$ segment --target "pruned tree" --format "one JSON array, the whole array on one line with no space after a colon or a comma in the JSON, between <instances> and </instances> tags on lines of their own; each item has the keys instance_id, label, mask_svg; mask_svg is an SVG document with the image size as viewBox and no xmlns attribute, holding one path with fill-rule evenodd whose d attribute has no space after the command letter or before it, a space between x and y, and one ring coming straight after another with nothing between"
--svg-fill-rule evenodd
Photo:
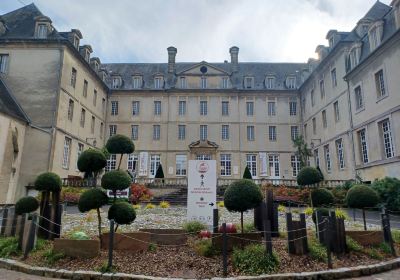
<instances>
[{"instance_id":1,"label":"pruned tree","mask_svg":"<svg viewBox=\"0 0 400 280\"><path fill-rule=\"evenodd\" d=\"M101 186L105 189L113 191L114 195L114 203L116 200L116 194L118 190L123 190L130 187L131 182L131 178L130 177L126 171L118 170L114 170L108 172L104 174L101 180Z\"/></svg>"},{"instance_id":2,"label":"pruned tree","mask_svg":"<svg viewBox=\"0 0 400 280\"><path fill-rule=\"evenodd\" d=\"M293 140L293 146L296 150L296 154L299 158L300 164L300 168L302 168L306 166L308 161L308 158L313 155L312 154L311 151L308 147L308 145L305 141L302 135L300 135Z\"/></svg>"},{"instance_id":3,"label":"pruned tree","mask_svg":"<svg viewBox=\"0 0 400 280\"><path fill-rule=\"evenodd\" d=\"M119 170L121 165L122 159L124 154L130 154L134 152L135 148L133 141L128 137L123 135L117 134L112 136L108 139L108 140L106 144L106 148L109 153L112 154L121 154L120 159L117 170L118 169Z\"/></svg>"},{"instance_id":4,"label":"pruned tree","mask_svg":"<svg viewBox=\"0 0 400 280\"><path fill-rule=\"evenodd\" d=\"M248 179L252 180L252 178L253 180L252 175L247 165L246 165L243 175L243 179Z\"/></svg>"}]
</instances>

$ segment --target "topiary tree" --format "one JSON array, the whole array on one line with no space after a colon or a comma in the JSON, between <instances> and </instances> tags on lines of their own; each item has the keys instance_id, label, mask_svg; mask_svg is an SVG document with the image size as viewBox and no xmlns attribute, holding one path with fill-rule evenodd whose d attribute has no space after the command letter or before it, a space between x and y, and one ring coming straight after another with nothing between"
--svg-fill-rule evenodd
<instances>
[{"instance_id":1,"label":"topiary tree","mask_svg":"<svg viewBox=\"0 0 400 280\"><path fill-rule=\"evenodd\" d=\"M119 225L130 224L134 221L136 217L136 213L132 205L126 202L118 202L113 204L110 208L108 212L108 219L110 220L114 220L117 224L117 228L116 226L115 230L116 232Z\"/></svg>"},{"instance_id":2,"label":"topiary tree","mask_svg":"<svg viewBox=\"0 0 400 280\"><path fill-rule=\"evenodd\" d=\"M47 172L39 175L36 179L34 183L35 189L39 191L57 192L61 190L61 187L62 183L61 178L56 174L51 172Z\"/></svg>"},{"instance_id":3,"label":"topiary tree","mask_svg":"<svg viewBox=\"0 0 400 280\"><path fill-rule=\"evenodd\" d=\"M89 149L84 151L83 151L79 157L77 162L78 168L81 172L85 172L85 177L90 177L97 178L98 175L101 171L107 164L107 159L103 152L99 150L95 149Z\"/></svg>"},{"instance_id":4,"label":"topiary tree","mask_svg":"<svg viewBox=\"0 0 400 280\"><path fill-rule=\"evenodd\" d=\"M252 180L246 179L242 179L232 183L226 190L224 196L224 204L228 211L241 213L241 222L242 234L243 232L243 212L256 207L262 202L263 197L260 189Z\"/></svg>"},{"instance_id":5,"label":"topiary tree","mask_svg":"<svg viewBox=\"0 0 400 280\"><path fill-rule=\"evenodd\" d=\"M312 167L305 167L301 169L297 177L297 181L298 185L302 186L306 185L310 185L318 183L321 181L321 177L319 172L316 168Z\"/></svg>"},{"instance_id":6,"label":"topiary tree","mask_svg":"<svg viewBox=\"0 0 400 280\"><path fill-rule=\"evenodd\" d=\"M379 197L377 192L370 187L366 185L361 184L353 185L347 193L345 201L346 201L347 206L351 207L352 208L358 208L363 209L369 207L374 207L379 201Z\"/></svg>"},{"instance_id":7,"label":"topiary tree","mask_svg":"<svg viewBox=\"0 0 400 280\"><path fill-rule=\"evenodd\" d=\"M246 165L243 175L243 179L248 179L252 180L253 179L250 171L247 165Z\"/></svg>"},{"instance_id":8,"label":"topiary tree","mask_svg":"<svg viewBox=\"0 0 400 280\"><path fill-rule=\"evenodd\" d=\"M108 140L106 144L106 148L109 153L112 154L119 154L121 155L118 167L118 171L120 169L121 161L122 163L122 158L124 154L129 154L133 153L135 148L134 144L130 138L126 136L118 134L111 136Z\"/></svg>"},{"instance_id":9,"label":"topiary tree","mask_svg":"<svg viewBox=\"0 0 400 280\"><path fill-rule=\"evenodd\" d=\"M116 200L116 192L119 190L123 190L130 187L131 182L131 178L126 171L117 170L113 170L108 172L102 176L101 182L101 186L105 189L112 190L114 193L114 203Z\"/></svg>"},{"instance_id":10,"label":"topiary tree","mask_svg":"<svg viewBox=\"0 0 400 280\"><path fill-rule=\"evenodd\" d=\"M84 192L80 197L78 203L78 208L80 212L86 212L96 208L98 220L98 232L99 240L101 240L101 221L100 208L105 205L106 205L108 201L108 197L106 193L102 189L98 188L93 188Z\"/></svg>"},{"instance_id":11,"label":"topiary tree","mask_svg":"<svg viewBox=\"0 0 400 280\"><path fill-rule=\"evenodd\" d=\"M158 179L164 179L164 174L163 169L161 163L160 163L156 171L155 178ZM161 181L164 183L164 180Z\"/></svg>"},{"instance_id":12,"label":"topiary tree","mask_svg":"<svg viewBox=\"0 0 400 280\"><path fill-rule=\"evenodd\" d=\"M27 196L28 197L24 197L18 200L15 205L15 212L18 216L19 215L30 213L37 210L39 207L39 203L37 199L35 197Z\"/></svg>"},{"instance_id":13,"label":"topiary tree","mask_svg":"<svg viewBox=\"0 0 400 280\"><path fill-rule=\"evenodd\" d=\"M332 204L334 201L334 197L332 193L332 192L325 188L320 188L312 190L311 195L312 206L314 207L318 207L325 206Z\"/></svg>"},{"instance_id":14,"label":"topiary tree","mask_svg":"<svg viewBox=\"0 0 400 280\"><path fill-rule=\"evenodd\" d=\"M316 168L318 171L320 175L321 180L319 181L323 181L324 180L324 176L319 166L316 167Z\"/></svg>"}]
</instances>

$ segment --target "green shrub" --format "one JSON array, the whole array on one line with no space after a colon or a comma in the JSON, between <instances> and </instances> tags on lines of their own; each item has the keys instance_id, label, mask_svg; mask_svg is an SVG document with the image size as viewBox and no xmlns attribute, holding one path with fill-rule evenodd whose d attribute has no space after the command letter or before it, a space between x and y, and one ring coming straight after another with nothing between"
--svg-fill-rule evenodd
<instances>
[{"instance_id":1,"label":"green shrub","mask_svg":"<svg viewBox=\"0 0 400 280\"><path fill-rule=\"evenodd\" d=\"M254 223L244 223L243 228L244 226L243 231L244 233L248 233L257 231L258 230L254 227ZM241 232L242 231L240 225L236 225L236 227L238 230L239 228Z\"/></svg>"},{"instance_id":2,"label":"green shrub","mask_svg":"<svg viewBox=\"0 0 400 280\"><path fill-rule=\"evenodd\" d=\"M37 199L35 197L27 196L28 197L24 197L18 200L15 205L15 213L18 215L20 215L28 213L35 211L39 208L39 203Z\"/></svg>"},{"instance_id":3,"label":"green shrub","mask_svg":"<svg viewBox=\"0 0 400 280\"><path fill-rule=\"evenodd\" d=\"M44 260L47 264L47 265L52 266L58 261L64 258L65 256L65 254L60 252L58 253L56 253L53 249L49 249L45 251L42 256Z\"/></svg>"},{"instance_id":4,"label":"green shrub","mask_svg":"<svg viewBox=\"0 0 400 280\"><path fill-rule=\"evenodd\" d=\"M88 235L84 232L80 231L76 231L71 234L69 238L75 240L88 240L90 239Z\"/></svg>"},{"instance_id":5,"label":"green shrub","mask_svg":"<svg viewBox=\"0 0 400 280\"><path fill-rule=\"evenodd\" d=\"M206 257L210 257L214 256L217 252L217 251L212 244L212 242L213 241L204 239L202 240L197 240L194 245L194 249L197 254Z\"/></svg>"},{"instance_id":6,"label":"green shrub","mask_svg":"<svg viewBox=\"0 0 400 280\"><path fill-rule=\"evenodd\" d=\"M108 197L104 191L98 188L93 188L84 192L80 197L80 198L78 202L78 208L80 212L85 212L89 211L93 209L97 209L107 204L108 200Z\"/></svg>"},{"instance_id":7,"label":"green shrub","mask_svg":"<svg viewBox=\"0 0 400 280\"><path fill-rule=\"evenodd\" d=\"M317 207L326 206L332 204L334 201L334 197L332 193L328 190L324 188L317 188L319 189L314 189L311 193L312 206Z\"/></svg>"},{"instance_id":8,"label":"green shrub","mask_svg":"<svg viewBox=\"0 0 400 280\"><path fill-rule=\"evenodd\" d=\"M109 220L113 219L118 225L131 224L136 218L136 213L134 209L131 204L124 202L120 202L113 204L110 208L108 212L108 218Z\"/></svg>"},{"instance_id":9,"label":"green shrub","mask_svg":"<svg viewBox=\"0 0 400 280\"><path fill-rule=\"evenodd\" d=\"M153 243L150 243L148 247L148 251L153 252L157 251L157 245Z\"/></svg>"},{"instance_id":10,"label":"green shrub","mask_svg":"<svg viewBox=\"0 0 400 280\"><path fill-rule=\"evenodd\" d=\"M361 208L372 207L376 205L379 201L378 193L371 188L365 185L359 185L355 185L351 187L346 196L346 203L349 207L354 208Z\"/></svg>"},{"instance_id":11,"label":"green shrub","mask_svg":"<svg viewBox=\"0 0 400 280\"><path fill-rule=\"evenodd\" d=\"M392 230L392 237L394 242L396 243L400 243L400 230Z\"/></svg>"},{"instance_id":12,"label":"green shrub","mask_svg":"<svg viewBox=\"0 0 400 280\"><path fill-rule=\"evenodd\" d=\"M0 238L0 258L8 258L11 256L17 256L21 253L18 249L18 239L15 237L8 237L4 238Z\"/></svg>"},{"instance_id":13,"label":"green shrub","mask_svg":"<svg viewBox=\"0 0 400 280\"><path fill-rule=\"evenodd\" d=\"M389 244L385 242L383 242L379 245L379 249L386 254L391 254L391 248Z\"/></svg>"},{"instance_id":14,"label":"green shrub","mask_svg":"<svg viewBox=\"0 0 400 280\"><path fill-rule=\"evenodd\" d=\"M309 256L314 259L319 261L326 262L327 260L327 251L325 247L317 241L318 240L314 238L310 238L309 243Z\"/></svg>"},{"instance_id":15,"label":"green shrub","mask_svg":"<svg viewBox=\"0 0 400 280\"><path fill-rule=\"evenodd\" d=\"M118 170L114 170L108 172L104 174L101 180L101 186L106 189L111 190L115 192L118 190L123 190L129 187L131 183L131 179L127 172L125 171Z\"/></svg>"},{"instance_id":16,"label":"green shrub","mask_svg":"<svg viewBox=\"0 0 400 280\"><path fill-rule=\"evenodd\" d=\"M62 183L61 178L56 174L51 172L47 172L39 175L36 179L34 183L35 189L39 191L46 191L57 192L61 190L61 187Z\"/></svg>"},{"instance_id":17,"label":"green shrub","mask_svg":"<svg viewBox=\"0 0 400 280\"><path fill-rule=\"evenodd\" d=\"M84 172L89 176L91 176L94 172L95 174L100 171L105 167L107 163L107 159L103 152L101 150L93 149L89 149L82 152L78 159L77 165L79 170L82 172Z\"/></svg>"},{"instance_id":18,"label":"green shrub","mask_svg":"<svg viewBox=\"0 0 400 280\"><path fill-rule=\"evenodd\" d=\"M362 252L364 248L356 241L350 237L348 236L346 236L346 241L347 247L350 251L361 252Z\"/></svg>"},{"instance_id":19,"label":"green shrub","mask_svg":"<svg viewBox=\"0 0 400 280\"><path fill-rule=\"evenodd\" d=\"M297 181L298 185L302 186L305 185L310 185L318 183L322 180L320 172L315 168L313 167L305 167L301 169L297 177Z\"/></svg>"},{"instance_id":20,"label":"green shrub","mask_svg":"<svg viewBox=\"0 0 400 280\"><path fill-rule=\"evenodd\" d=\"M243 175L243 179L248 179L252 180L252 176L250 171L247 165L246 165Z\"/></svg>"},{"instance_id":21,"label":"green shrub","mask_svg":"<svg viewBox=\"0 0 400 280\"><path fill-rule=\"evenodd\" d=\"M381 260L384 258L382 254L375 248L369 248L365 250L365 252L368 256L372 258L372 259Z\"/></svg>"},{"instance_id":22,"label":"green shrub","mask_svg":"<svg viewBox=\"0 0 400 280\"><path fill-rule=\"evenodd\" d=\"M326 208L316 208L312 214L312 219L315 224L316 222L316 211L318 211L318 215L322 217L329 217L329 214L330 210Z\"/></svg>"},{"instance_id":23,"label":"green shrub","mask_svg":"<svg viewBox=\"0 0 400 280\"><path fill-rule=\"evenodd\" d=\"M183 229L189 233L193 234L197 234L198 233L202 230L206 230L207 229L207 225L202 223L198 221L191 221L183 224Z\"/></svg>"},{"instance_id":24,"label":"green shrub","mask_svg":"<svg viewBox=\"0 0 400 280\"><path fill-rule=\"evenodd\" d=\"M109 153L112 154L128 154L133 153L135 148L134 144L130 138L124 135L117 134L112 136L108 139L108 140L106 144L106 148Z\"/></svg>"},{"instance_id":25,"label":"green shrub","mask_svg":"<svg viewBox=\"0 0 400 280\"><path fill-rule=\"evenodd\" d=\"M160 163L156 171L155 178L161 179L164 178L164 174L163 169L161 164Z\"/></svg>"},{"instance_id":26,"label":"green shrub","mask_svg":"<svg viewBox=\"0 0 400 280\"><path fill-rule=\"evenodd\" d=\"M276 254L274 253L270 255L266 253L265 246L258 244L254 244L248 246L243 249L239 249L235 248L232 255L232 263L234 267L243 273L253 275L268 274L274 272L278 269L279 265L279 260Z\"/></svg>"},{"instance_id":27,"label":"green shrub","mask_svg":"<svg viewBox=\"0 0 400 280\"><path fill-rule=\"evenodd\" d=\"M107 262L104 262L101 266L96 269L98 271L104 274L105 273L116 273L117 271L116 267L113 265L110 267L109 267Z\"/></svg>"},{"instance_id":28,"label":"green shrub","mask_svg":"<svg viewBox=\"0 0 400 280\"><path fill-rule=\"evenodd\" d=\"M372 187L375 191L377 191L379 195L381 200L388 209L394 211L400 211L400 180L396 178L388 177L384 177L386 178L379 180L375 180L377 181L373 182Z\"/></svg>"}]
</instances>

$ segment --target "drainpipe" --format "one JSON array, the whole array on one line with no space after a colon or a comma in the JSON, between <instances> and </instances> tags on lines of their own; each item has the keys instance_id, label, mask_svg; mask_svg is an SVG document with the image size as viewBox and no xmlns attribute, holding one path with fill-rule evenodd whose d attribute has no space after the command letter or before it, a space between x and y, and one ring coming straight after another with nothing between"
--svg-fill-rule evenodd
<instances>
[{"instance_id":1,"label":"drainpipe","mask_svg":"<svg viewBox=\"0 0 400 280\"><path fill-rule=\"evenodd\" d=\"M347 94L348 98L348 102L349 106L348 105L350 124L350 139L352 147L352 158L354 174L353 177L355 180L358 175L358 173L356 170L356 161L355 150L354 135L353 131L354 125L353 127L352 108L351 104L350 87L349 82L347 78L344 78L347 84L347 89L348 93Z\"/></svg>"}]
</instances>

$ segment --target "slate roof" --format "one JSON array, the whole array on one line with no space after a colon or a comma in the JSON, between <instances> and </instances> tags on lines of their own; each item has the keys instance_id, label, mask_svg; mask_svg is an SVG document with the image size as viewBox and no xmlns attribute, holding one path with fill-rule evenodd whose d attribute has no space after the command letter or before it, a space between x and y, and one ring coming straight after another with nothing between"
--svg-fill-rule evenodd
<instances>
[{"instance_id":1,"label":"slate roof","mask_svg":"<svg viewBox=\"0 0 400 280\"><path fill-rule=\"evenodd\" d=\"M17 118L23 121L29 122L28 118L24 111L21 108L11 93L2 79L0 79L0 112L1 112L12 117Z\"/></svg>"}]
</instances>

